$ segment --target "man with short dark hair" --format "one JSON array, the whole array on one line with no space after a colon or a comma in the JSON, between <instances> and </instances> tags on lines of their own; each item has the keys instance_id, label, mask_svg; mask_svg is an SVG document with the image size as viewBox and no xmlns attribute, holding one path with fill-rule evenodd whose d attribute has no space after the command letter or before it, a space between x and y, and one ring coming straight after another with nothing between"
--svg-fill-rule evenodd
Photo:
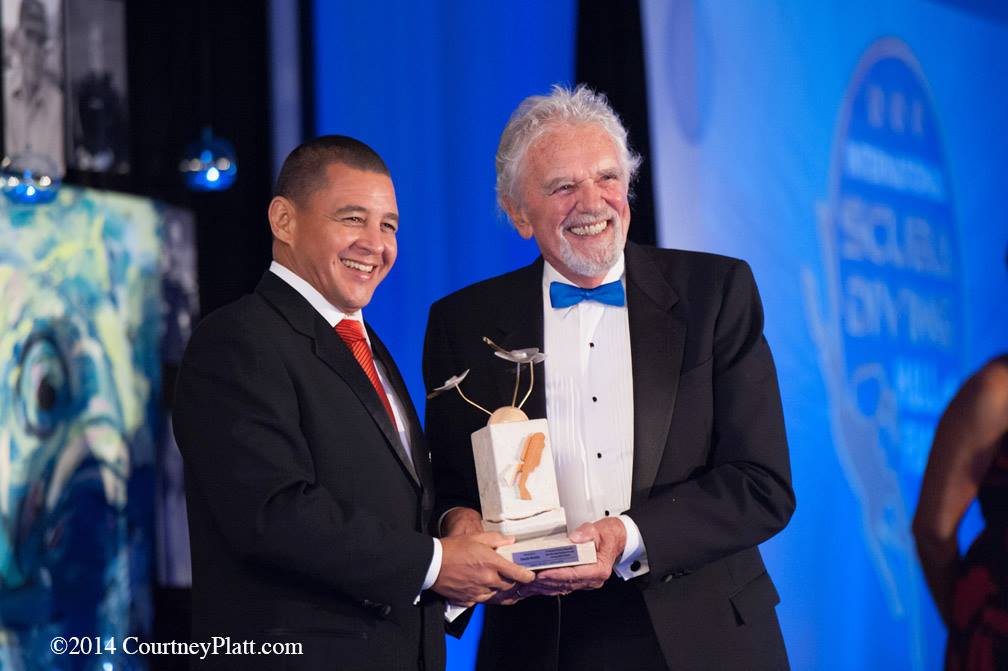
<instances>
[{"instance_id":1,"label":"man with short dark hair","mask_svg":"<svg viewBox=\"0 0 1008 671\"><path fill-rule=\"evenodd\" d=\"M427 450L413 406L393 359L360 314L396 260L399 219L392 182L384 162L369 146L346 136L326 136L297 147L284 164L267 214L273 235L273 262L252 294L204 318L192 336L179 373L173 423L185 464L193 565L193 641L229 635L233 641L300 643L302 655L284 657L215 655L206 661L217 668L354 669L440 669L444 666L443 599L470 605L533 578L532 572L506 561L492 549L508 540L497 534L436 540L428 532L433 495Z\"/></svg>"},{"instance_id":2,"label":"man with short dark hair","mask_svg":"<svg viewBox=\"0 0 1008 671\"><path fill-rule=\"evenodd\" d=\"M508 349L539 348L547 355L525 407L530 418L548 418L560 498L574 542L595 542L597 564L541 571L534 582L497 595L487 609L478 667L488 669L778 670L788 665L774 608L778 598L756 546L783 528L795 507L775 366L762 332L762 309L752 274L746 262L710 254L651 248L628 243L629 187L640 160L628 147L626 131L603 97L587 89L555 87L551 94L527 98L513 114L502 135L497 157L498 201L522 237L535 239L542 256L530 266L469 286L435 303L431 308L424 353L424 377L429 389L467 368L466 394L488 407L510 404L515 366L487 354L483 336ZM469 437L486 419L454 395L428 402L426 425L445 536L480 532L479 500Z\"/></svg>"}]
</instances>

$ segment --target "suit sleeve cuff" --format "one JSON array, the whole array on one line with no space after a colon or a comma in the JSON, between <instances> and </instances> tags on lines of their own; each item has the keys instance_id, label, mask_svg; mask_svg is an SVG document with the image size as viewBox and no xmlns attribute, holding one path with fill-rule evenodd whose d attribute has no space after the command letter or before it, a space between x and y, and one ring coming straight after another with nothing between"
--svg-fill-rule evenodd
<instances>
[{"instance_id":1,"label":"suit sleeve cuff","mask_svg":"<svg viewBox=\"0 0 1008 671\"><path fill-rule=\"evenodd\" d=\"M623 523L626 530L626 541L623 553L613 568L615 573L625 580L649 573L649 568L645 546L638 526L629 516L620 514L617 518Z\"/></svg>"},{"instance_id":2,"label":"suit sleeve cuff","mask_svg":"<svg viewBox=\"0 0 1008 671\"><path fill-rule=\"evenodd\" d=\"M440 540L436 538L432 538L434 546L433 554L420 591L421 593L431 587L436 581L439 575L442 563L442 557L443 553ZM413 602L415 606L419 602L420 594L418 593Z\"/></svg>"},{"instance_id":3,"label":"suit sleeve cuff","mask_svg":"<svg viewBox=\"0 0 1008 671\"><path fill-rule=\"evenodd\" d=\"M441 567L443 552L440 540L434 537L434 553L426 576L423 584L421 592L430 588L437 579ZM446 603L444 617L446 622L452 622L466 611L469 607ZM415 605L419 600L419 594L413 604Z\"/></svg>"}]
</instances>

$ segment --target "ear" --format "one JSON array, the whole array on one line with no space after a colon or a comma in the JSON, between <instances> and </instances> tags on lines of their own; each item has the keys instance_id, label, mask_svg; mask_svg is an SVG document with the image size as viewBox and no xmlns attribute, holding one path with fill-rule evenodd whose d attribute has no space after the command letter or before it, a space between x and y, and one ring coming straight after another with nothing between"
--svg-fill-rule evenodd
<instances>
[{"instance_id":1,"label":"ear","mask_svg":"<svg viewBox=\"0 0 1008 671\"><path fill-rule=\"evenodd\" d=\"M296 226L296 210L292 201L282 196L275 196L271 201L268 208L268 218L271 230L274 238L286 244L291 244Z\"/></svg>"},{"instance_id":2,"label":"ear","mask_svg":"<svg viewBox=\"0 0 1008 671\"><path fill-rule=\"evenodd\" d=\"M519 234L523 239L527 240L533 238L533 230L523 210L510 198L504 198L503 203L504 210Z\"/></svg>"}]
</instances>

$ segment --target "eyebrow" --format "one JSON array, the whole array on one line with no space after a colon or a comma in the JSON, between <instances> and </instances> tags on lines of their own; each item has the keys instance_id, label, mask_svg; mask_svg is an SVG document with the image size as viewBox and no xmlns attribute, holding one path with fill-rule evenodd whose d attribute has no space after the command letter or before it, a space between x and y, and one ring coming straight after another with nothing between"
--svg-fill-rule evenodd
<instances>
[{"instance_id":1,"label":"eyebrow","mask_svg":"<svg viewBox=\"0 0 1008 671\"><path fill-rule=\"evenodd\" d=\"M564 183L580 183L569 176L561 176L550 180L544 184L543 189L547 192L551 192ZM597 171L596 176L603 176L612 175L617 177L622 175L621 167L614 166L613 167L603 168Z\"/></svg>"},{"instance_id":2,"label":"eyebrow","mask_svg":"<svg viewBox=\"0 0 1008 671\"><path fill-rule=\"evenodd\" d=\"M565 176L555 178L546 182L543 188L547 192L551 192L561 185L565 183L572 183L575 181L570 177Z\"/></svg>"},{"instance_id":3,"label":"eyebrow","mask_svg":"<svg viewBox=\"0 0 1008 671\"><path fill-rule=\"evenodd\" d=\"M347 214L360 213L367 214L370 212L365 206L350 204L337 209L332 214L332 216L339 216ZM389 220L398 222L399 218L398 214L394 212L387 212L382 217L383 220Z\"/></svg>"}]
</instances>

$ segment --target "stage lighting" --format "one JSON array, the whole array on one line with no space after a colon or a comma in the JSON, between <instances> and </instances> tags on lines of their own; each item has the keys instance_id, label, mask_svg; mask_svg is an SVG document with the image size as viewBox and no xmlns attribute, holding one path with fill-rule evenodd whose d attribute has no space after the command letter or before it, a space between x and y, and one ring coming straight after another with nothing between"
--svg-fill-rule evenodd
<instances>
[{"instance_id":1,"label":"stage lighting","mask_svg":"<svg viewBox=\"0 0 1008 671\"><path fill-rule=\"evenodd\" d=\"M198 191L222 191L230 187L236 179L237 171L237 160L233 145L225 139L214 136L210 126L205 126L202 131L200 139L186 147L179 167L189 188Z\"/></svg>"},{"instance_id":2,"label":"stage lighting","mask_svg":"<svg viewBox=\"0 0 1008 671\"><path fill-rule=\"evenodd\" d=\"M47 156L28 150L3 159L0 163L0 187L7 198L14 203L25 205L43 204L51 202L55 199L61 185L62 177L57 164Z\"/></svg>"}]
</instances>

